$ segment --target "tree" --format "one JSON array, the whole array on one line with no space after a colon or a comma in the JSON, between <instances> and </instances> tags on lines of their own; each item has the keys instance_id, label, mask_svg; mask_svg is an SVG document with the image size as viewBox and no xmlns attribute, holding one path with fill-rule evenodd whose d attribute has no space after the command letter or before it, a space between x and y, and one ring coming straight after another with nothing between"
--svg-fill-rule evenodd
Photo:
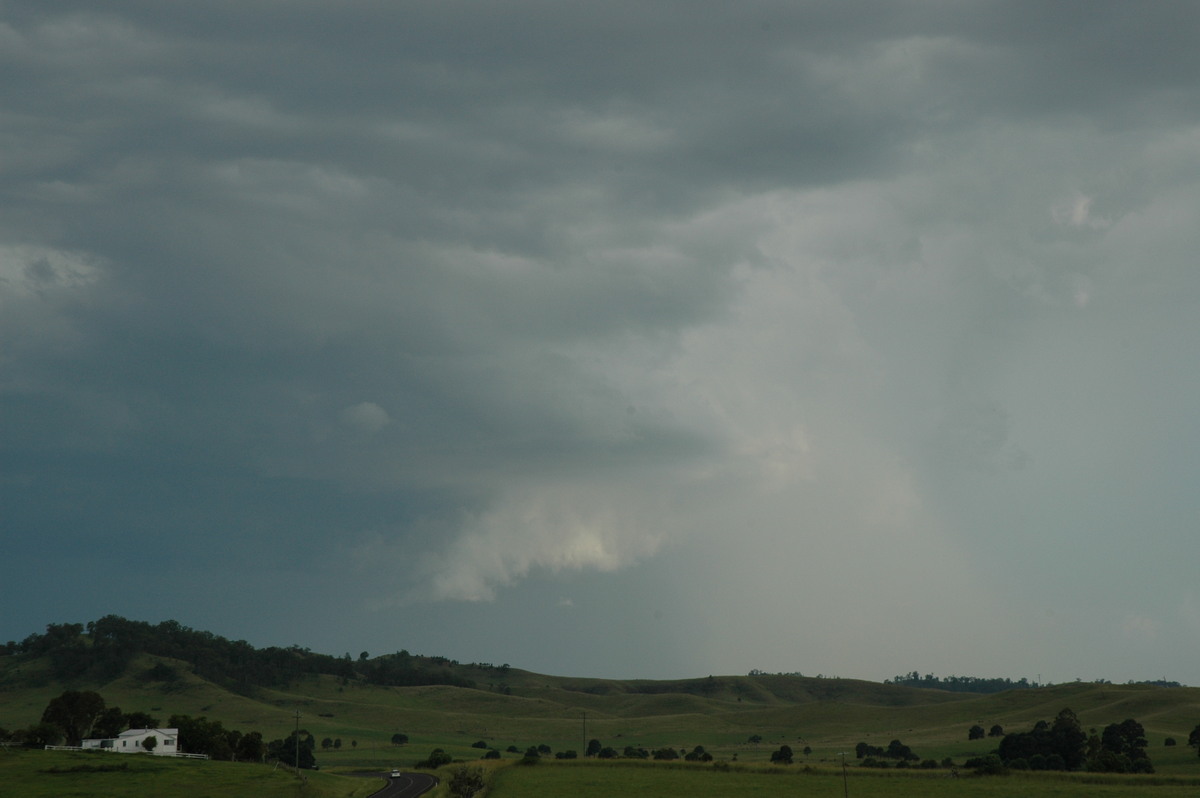
<instances>
[{"instance_id":1,"label":"tree","mask_svg":"<svg viewBox=\"0 0 1200 798\"><path fill-rule=\"evenodd\" d=\"M597 758L602 759L615 759L620 756L619 752L614 748L609 746L605 746L597 754Z\"/></svg>"},{"instance_id":2,"label":"tree","mask_svg":"<svg viewBox=\"0 0 1200 798\"><path fill-rule=\"evenodd\" d=\"M158 741L156 736L151 735L143 740L142 747L148 752L152 752L157 747Z\"/></svg>"},{"instance_id":3,"label":"tree","mask_svg":"<svg viewBox=\"0 0 1200 798\"><path fill-rule=\"evenodd\" d=\"M189 753L206 754L214 759L229 760L234 759L234 748L230 741L230 732L224 728L220 721L210 721L205 717L193 718L187 715L175 714L168 719L168 726L179 729L180 742L187 747ZM292 753L287 761L291 763L296 757Z\"/></svg>"},{"instance_id":4,"label":"tree","mask_svg":"<svg viewBox=\"0 0 1200 798\"><path fill-rule=\"evenodd\" d=\"M904 762L913 761L918 761L919 757L912 751L910 747L902 743L898 739L894 739L889 744L884 755Z\"/></svg>"},{"instance_id":5,"label":"tree","mask_svg":"<svg viewBox=\"0 0 1200 798\"><path fill-rule=\"evenodd\" d=\"M342 747L342 743L341 738L335 738L334 743L334 747L336 751Z\"/></svg>"},{"instance_id":6,"label":"tree","mask_svg":"<svg viewBox=\"0 0 1200 798\"><path fill-rule=\"evenodd\" d=\"M314 753L315 745L315 738L302 728L298 733L294 731L285 740L273 740L267 747L267 755L272 758L292 767L307 769L315 768L316 764Z\"/></svg>"},{"instance_id":7,"label":"tree","mask_svg":"<svg viewBox=\"0 0 1200 798\"><path fill-rule=\"evenodd\" d=\"M26 746L37 747L42 747L46 745L55 745L63 741L63 733L60 727L52 723L43 722L29 727L23 731L18 731L14 733Z\"/></svg>"},{"instance_id":8,"label":"tree","mask_svg":"<svg viewBox=\"0 0 1200 798\"><path fill-rule=\"evenodd\" d=\"M80 691L68 690L49 702L43 713L41 722L56 725L63 733L69 745L80 745L82 739L90 733L94 721L103 713L105 706L103 698L93 691Z\"/></svg>"},{"instance_id":9,"label":"tree","mask_svg":"<svg viewBox=\"0 0 1200 798\"><path fill-rule=\"evenodd\" d=\"M444 765L452 762L452 757L442 749L436 747L431 753L429 757L416 763L416 767L420 769L436 769Z\"/></svg>"},{"instance_id":10,"label":"tree","mask_svg":"<svg viewBox=\"0 0 1200 798\"><path fill-rule=\"evenodd\" d=\"M983 739L985 735L985 729L980 725L976 724L976 725L971 726L968 732L968 740L974 740Z\"/></svg>"},{"instance_id":11,"label":"tree","mask_svg":"<svg viewBox=\"0 0 1200 798\"><path fill-rule=\"evenodd\" d=\"M265 758L267 747L260 732L253 731L241 736L235 747L235 756L239 761L260 762Z\"/></svg>"},{"instance_id":12,"label":"tree","mask_svg":"<svg viewBox=\"0 0 1200 798\"><path fill-rule=\"evenodd\" d=\"M535 746L529 746L526 750L521 760L520 759L521 764L530 765L537 764L540 760L540 756Z\"/></svg>"},{"instance_id":13,"label":"tree","mask_svg":"<svg viewBox=\"0 0 1200 798\"><path fill-rule=\"evenodd\" d=\"M1191 747L1197 748L1198 755L1200 755L1200 723L1190 732L1187 743Z\"/></svg>"},{"instance_id":14,"label":"tree","mask_svg":"<svg viewBox=\"0 0 1200 798\"><path fill-rule=\"evenodd\" d=\"M151 716L144 712L136 711L125 715L125 728L136 729L158 728L160 725L160 720Z\"/></svg>"},{"instance_id":15,"label":"tree","mask_svg":"<svg viewBox=\"0 0 1200 798\"><path fill-rule=\"evenodd\" d=\"M119 708L114 706L106 709L97 717L92 726L91 735L97 738L116 738L126 727L126 717Z\"/></svg>"},{"instance_id":16,"label":"tree","mask_svg":"<svg viewBox=\"0 0 1200 798\"><path fill-rule=\"evenodd\" d=\"M803 750L804 755L807 757L811 755L812 754L812 750L811 746L806 745Z\"/></svg>"},{"instance_id":17,"label":"tree","mask_svg":"<svg viewBox=\"0 0 1200 798\"><path fill-rule=\"evenodd\" d=\"M791 748L786 745L782 745L779 749L771 754L770 759L771 763L790 765L793 761L793 753Z\"/></svg>"},{"instance_id":18,"label":"tree","mask_svg":"<svg viewBox=\"0 0 1200 798\"><path fill-rule=\"evenodd\" d=\"M483 740L479 740L471 744L471 747L480 749L484 749L488 748L488 744Z\"/></svg>"},{"instance_id":19,"label":"tree","mask_svg":"<svg viewBox=\"0 0 1200 798\"><path fill-rule=\"evenodd\" d=\"M1153 773L1154 769L1145 750L1148 745L1142 725L1133 719L1128 719L1120 723L1107 725L1101 735L1101 753L1095 762L1090 763L1092 769L1114 772L1128 772Z\"/></svg>"},{"instance_id":20,"label":"tree","mask_svg":"<svg viewBox=\"0 0 1200 798\"><path fill-rule=\"evenodd\" d=\"M590 739L585 752L585 756L590 757L594 757L600 752L602 745L598 739Z\"/></svg>"},{"instance_id":21,"label":"tree","mask_svg":"<svg viewBox=\"0 0 1200 798\"><path fill-rule=\"evenodd\" d=\"M1003 737L1004 733L1002 726L998 724L994 724L988 732L988 737Z\"/></svg>"},{"instance_id":22,"label":"tree","mask_svg":"<svg viewBox=\"0 0 1200 798\"><path fill-rule=\"evenodd\" d=\"M392 735L391 740L392 745L402 745L407 744L408 740L408 735L401 733L397 733Z\"/></svg>"},{"instance_id":23,"label":"tree","mask_svg":"<svg viewBox=\"0 0 1200 798\"><path fill-rule=\"evenodd\" d=\"M333 747L333 741L331 737L322 738L321 745L322 750L327 750Z\"/></svg>"},{"instance_id":24,"label":"tree","mask_svg":"<svg viewBox=\"0 0 1200 798\"><path fill-rule=\"evenodd\" d=\"M498 749L492 748L485 753L482 758L489 760L495 759L499 759L502 757Z\"/></svg>"}]
</instances>

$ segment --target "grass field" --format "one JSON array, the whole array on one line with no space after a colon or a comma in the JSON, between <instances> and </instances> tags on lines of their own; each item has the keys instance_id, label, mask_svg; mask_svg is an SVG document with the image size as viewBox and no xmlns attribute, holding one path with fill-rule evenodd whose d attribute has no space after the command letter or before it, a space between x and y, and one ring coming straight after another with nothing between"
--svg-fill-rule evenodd
<instances>
[{"instance_id":1,"label":"grass field","mask_svg":"<svg viewBox=\"0 0 1200 798\"><path fill-rule=\"evenodd\" d=\"M845 782L839 768L817 768L808 773L802 768L753 769L721 771L709 766L670 766L621 763L611 765L543 763L533 767L510 766L498 771L487 798L609 798L616 795L635 795L647 798L775 798L782 796L878 798L905 796L916 798L1009 798L1016 795L1023 798L1105 796L1128 798L1191 798L1200 793L1200 779L1106 777L1084 774L1017 774L1001 777L951 777L946 773L880 773L849 768Z\"/></svg>"},{"instance_id":2,"label":"grass field","mask_svg":"<svg viewBox=\"0 0 1200 798\"><path fill-rule=\"evenodd\" d=\"M227 729L262 732L267 740L288 736L297 721L318 740L341 738L341 749L315 751L320 768L305 796L351 796L362 783L335 778L342 771L410 768L436 747L463 761L476 762L483 752L471 744L479 740L500 751L542 744L583 752L590 737L620 751L627 747L690 749L700 744L732 770L626 761L616 763L546 761L534 767L498 767L491 796L606 796L638 791L644 796L765 795L843 795L838 756L860 741L883 747L900 738L923 759L962 761L994 750L998 739L967 740L967 731L973 724L1020 732L1070 706L1088 732L1131 717L1144 724L1157 776L1113 781L1083 774L1014 774L999 779L951 778L946 771L879 771L859 768L852 758L849 774L850 795L1200 795L1200 758L1185 744L1189 731L1200 722L1200 689L1081 683L987 695L952 693L849 680L778 676L727 676L672 682L625 682L545 676L511 669L503 674L503 689L494 669L460 666L460 675L476 680L477 690L446 686L384 687L314 675L282 689L259 688L240 695L197 677L185 663L166 660L180 675L170 682L148 682L143 674L160 659L143 655L121 677L102 683L52 681L36 662L0 656L0 727L14 729L36 723L49 700L68 688L97 690L109 705L166 719L175 713L220 720ZM188 787L178 795L267 796L296 794L296 782L284 772L252 765L130 757L126 770L55 772L27 756L51 756L53 752L0 751L0 785L22 784L22 796L169 794L175 783ZM770 768L769 755L784 743L796 752L795 766ZM395 747L389 741L396 731L408 734L409 744ZM1169 735L1180 745L1163 745ZM504 754L507 764L520 755Z\"/></svg>"},{"instance_id":3,"label":"grass field","mask_svg":"<svg viewBox=\"0 0 1200 798\"><path fill-rule=\"evenodd\" d=\"M291 770L272 766L96 752L69 752L14 749L0 752L0 795L27 798L123 798L134 795L162 798L275 798L364 798L384 786L383 780L358 778L321 772L306 772L303 784Z\"/></svg>"}]
</instances>

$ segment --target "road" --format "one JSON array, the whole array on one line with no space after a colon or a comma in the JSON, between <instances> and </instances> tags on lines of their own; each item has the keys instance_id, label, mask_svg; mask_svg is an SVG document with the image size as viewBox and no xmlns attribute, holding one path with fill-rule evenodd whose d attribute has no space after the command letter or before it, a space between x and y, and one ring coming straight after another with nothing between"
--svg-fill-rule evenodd
<instances>
[{"instance_id":1,"label":"road","mask_svg":"<svg viewBox=\"0 0 1200 798\"><path fill-rule=\"evenodd\" d=\"M388 778L388 785L381 790L373 794L369 798L416 798L433 788L437 784L437 780L431 775L419 773L404 773L395 777L390 777L388 772L380 773L362 773L358 775Z\"/></svg>"}]
</instances>

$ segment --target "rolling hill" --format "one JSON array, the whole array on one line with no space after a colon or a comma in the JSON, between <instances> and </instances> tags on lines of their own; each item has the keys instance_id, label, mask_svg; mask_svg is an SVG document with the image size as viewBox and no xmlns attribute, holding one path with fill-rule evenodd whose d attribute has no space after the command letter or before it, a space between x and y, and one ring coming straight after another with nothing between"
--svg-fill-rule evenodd
<instances>
[{"instance_id":1,"label":"rolling hill","mask_svg":"<svg viewBox=\"0 0 1200 798\"><path fill-rule=\"evenodd\" d=\"M379 684L368 675L386 671L368 661L353 662L312 654L341 670L335 674L303 665L305 651L292 651L285 678L268 673L256 683L227 674L203 649L204 640L221 649L229 641L199 632L199 649L186 659L153 652L162 648L148 643L89 666L81 650L94 645L86 631L60 643L71 646L78 671L64 672L63 655L52 646L31 646L0 655L0 727L11 730L37 723L47 702L65 689L95 690L111 705L160 717L182 714L222 721L226 728L261 732L266 739L286 737L298 723L318 739L344 740L342 748L317 752L321 765L350 767L415 761L436 746L464 759L478 759L477 741L502 751L536 744L582 752L588 739L597 738L621 751L625 746L690 748L698 743L719 756L763 762L779 744L813 748L812 759L832 758L863 740L877 746L899 738L924 757L968 758L994 749L996 739L967 741L967 729L975 723L1021 731L1069 706L1087 729L1135 718L1144 725L1156 765L1200 773L1195 752L1182 743L1200 719L1200 688L1082 682L988 694L952 692L854 680L780 675L715 676L673 681L583 679L533 673L504 665L466 664L399 653L419 672L440 675L444 683ZM397 731L408 735L409 744L400 749L389 742ZM1180 746L1164 748L1166 737L1178 738Z\"/></svg>"}]
</instances>

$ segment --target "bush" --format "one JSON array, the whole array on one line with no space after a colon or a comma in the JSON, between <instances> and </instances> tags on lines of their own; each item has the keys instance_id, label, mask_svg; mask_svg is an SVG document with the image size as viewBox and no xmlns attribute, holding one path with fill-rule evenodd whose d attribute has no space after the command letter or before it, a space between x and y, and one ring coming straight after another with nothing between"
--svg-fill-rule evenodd
<instances>
[{"instance_id":1,"label":"bush","mask_svg":"<svg viewBox=\"0 0 1200 798\"><path fill-rule=\"evenodd\" d=\"M452 762L452 757L442 749L438 748L433 750L428 758L417 762L415 766L418 769L436 769Z\"/></svg>"},{"instance_id":2,"label":"bush","mask_svg":"<svg viewBox=\"0 0 1200 798\"><path fill-rule=\"evenodd\" d=\"M459 767L454 770L448 783L450 795L456 798L470 798L483 789L484 785L482 771L477 767Z\"/></svg>"},{"instance_id":3,"label":"bush","mask_svg":"<svg viewBox=\"0 0 1200 798\"><path fill-rule=\"evenodd\" d=\"M968 762L967 766L971 766L971 762L979 762L975 767L975 772L979 775L1003 775L1008 772L998 755L990 754L980 759L975 759Z\"/></svg>"},{"instance_id":4,"label":"bush","mask_svg":"<svg viewBox=\"0 0 1200 798\"><path fill-rule=\"evenodd\" d=\"M490 749L484 754L482 758L488 760L496 759L500 759L501 757L499 750L495 749Z\"/></svg>"},{"instance_id":5,"label":"bush","mask_svg":"<svg viewBox=\"0 0 1200 798\"><path fill-rule=\"evenodd\" d=\"M471 747L480 749L484 749L488 748L488 744L483 740L479 740L471 744Z\"/></svg>"}]
</instances>

